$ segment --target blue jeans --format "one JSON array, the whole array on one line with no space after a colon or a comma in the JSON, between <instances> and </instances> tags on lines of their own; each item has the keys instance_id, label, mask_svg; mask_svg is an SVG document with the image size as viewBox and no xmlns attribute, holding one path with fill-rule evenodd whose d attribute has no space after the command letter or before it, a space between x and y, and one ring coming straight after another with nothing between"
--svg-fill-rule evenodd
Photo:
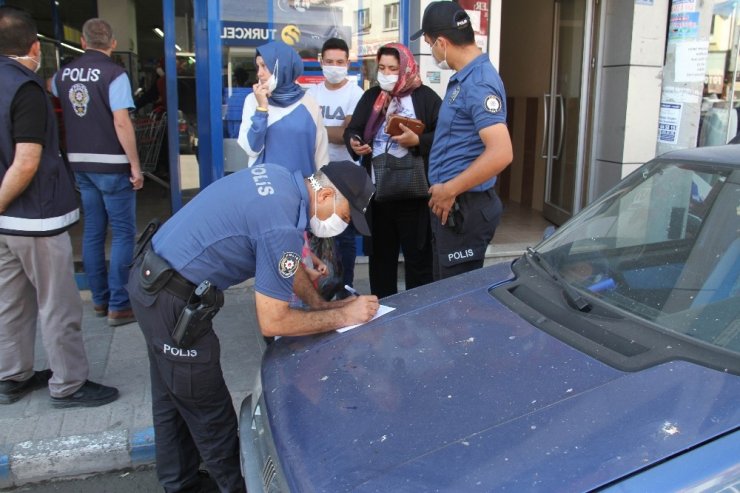
<instances>
[{"instance_id":1,"label":"blue jeans","mask_svg":"<svg viewBox=\"0 0 740 493\"><path fill-rule=\"evenodd\" d=\"M348 227L340 234L335 237L335 241L338 248L343 269L343 281L345 285L353 286L355 259L356 261L356 244L355 239L357 232L353 225L350 223Z\"/></svg>"},{"instance_id":2,"label":"blue jeans","mask_svg":"<svg viewBox=\"0 0 740 493\"><path fill-rule=\"evenodd\" d=\"M92 294L93 303L100 306L107 305L110 311L119 311L131 308L129 298L125 287L128 279L128 270L132 260L136 230L135 211L136 207L135 194L127 173L105 173L75 172L81 194L84 220L82 255L84 268ZM110 260L110 270L106 269L105 246L107 230L109 223L112 233Z\"/></svg>"}]
</instances>

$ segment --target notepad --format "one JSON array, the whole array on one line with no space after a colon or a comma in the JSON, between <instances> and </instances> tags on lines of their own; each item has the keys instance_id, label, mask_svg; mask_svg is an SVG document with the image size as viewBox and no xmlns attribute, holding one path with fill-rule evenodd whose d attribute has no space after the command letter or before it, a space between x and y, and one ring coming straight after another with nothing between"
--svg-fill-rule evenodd
<instances>
[{"instance_id":1,"label":"notepad","mask_svg":"<svg viewBox=\"0 0 740 493\"><path fill-rule=\"evenodd\" d=\"M385 314L395 310L395 307L391 307L387 306L381 304L378 310L375 315L371 320L371 321L376 319ZM355 324L357 325L352 325L341 328L336 330L337 332L342 333L360 326L365 324Z\"/></svg>"}]
</instances>

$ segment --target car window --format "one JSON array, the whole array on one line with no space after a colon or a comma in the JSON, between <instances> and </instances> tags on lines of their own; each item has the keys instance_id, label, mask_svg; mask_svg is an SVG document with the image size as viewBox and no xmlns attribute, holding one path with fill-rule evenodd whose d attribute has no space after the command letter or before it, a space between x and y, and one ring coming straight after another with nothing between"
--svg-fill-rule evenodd
<instances>
[{"instance_id":1,"label":"car window","mask_svg":"<svg viewBox=\"0 0 740 493\"><path fill-rule=\"evenodd\" d=\"M569 284L586 295L658 325L664 329L689 336L740 353L740 171L727 167L699 165L674 161L658 163L644 167L568 223L556 234L538 246L537 250Z\"/></svg>"}]
</instances>

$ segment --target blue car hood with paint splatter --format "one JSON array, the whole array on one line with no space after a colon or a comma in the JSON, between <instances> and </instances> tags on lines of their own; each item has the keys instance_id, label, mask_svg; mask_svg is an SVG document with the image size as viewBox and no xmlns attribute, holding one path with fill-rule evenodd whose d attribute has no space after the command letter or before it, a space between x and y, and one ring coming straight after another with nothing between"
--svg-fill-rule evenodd
<instances>
[{"instance_id":1,"label":"blue car hood with paint splatter","mask_svg":"<svg viewBox=\"0 0 740 493\"><path fill-rule=\"evenodd\" d=\"M501 264L383 300L398 309L364 326L342 334L280 340L264 355L262 385L269 422L285 478L293 491L319 492L328 491L583 491L599 487L733 429L740 425L740 377L683 361L672 361L635 372L621 372L571 347L525 321L490 295L491 280L512 278L510 266Z\"/></svg>"}]
</instances>

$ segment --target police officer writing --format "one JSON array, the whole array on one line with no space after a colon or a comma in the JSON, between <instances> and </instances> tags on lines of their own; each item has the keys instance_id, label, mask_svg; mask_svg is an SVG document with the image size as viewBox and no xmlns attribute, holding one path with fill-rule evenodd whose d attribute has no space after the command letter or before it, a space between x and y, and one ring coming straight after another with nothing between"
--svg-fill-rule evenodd
<instances>
[{"instance_id":1,"label":"police officer writing","mask_svg":"<svg viewBox=\"0 0 740 493\"><path fill-rule=\"evenodd\" d=\"M486 248L495 233L503 207L493 188L497 177L513 160L512 145L506 123L505 91L501 79L487 56L477 47L470 19L467 14L456 2L437 1L429 4L423 15L422 28L410 38L414 41L423 35L439 68L457 70L450 79L440 111L429 161L430 198L429 203L432 213L434 279L438 280L482 267Z\"/></svg>"},{"instance_id":2,"label":"police officer writing","mask_svg":"<svg viewBox=\"0 0 740 493\"><path fill-rule=\"evenodd\" d=\"M254 277L256 315L263 336L294 336L318 333L369 321L379 309L376 296L360 296L332 302L323 301L301 266L302 235L308 225L316 236L331 237L343 232L350 220L363 235L371 233L364 214L375 190L365 170L350 162L331 162L304 180L300 170L290 171L284 165L259 164L227 176L209 185L153 234L149 246L145 235L139 242L129 284L132 305L147 343L150 366L158 480L167 491L182 491L197 485L199 454L222 492L244 491L239 462L237 423L229 391L226 387L219 362L220 350L218 339L210 323L223 301L221 290ZM293 309L288 305L294 292L312 309Z\"/></svg>"}]
</instances>

